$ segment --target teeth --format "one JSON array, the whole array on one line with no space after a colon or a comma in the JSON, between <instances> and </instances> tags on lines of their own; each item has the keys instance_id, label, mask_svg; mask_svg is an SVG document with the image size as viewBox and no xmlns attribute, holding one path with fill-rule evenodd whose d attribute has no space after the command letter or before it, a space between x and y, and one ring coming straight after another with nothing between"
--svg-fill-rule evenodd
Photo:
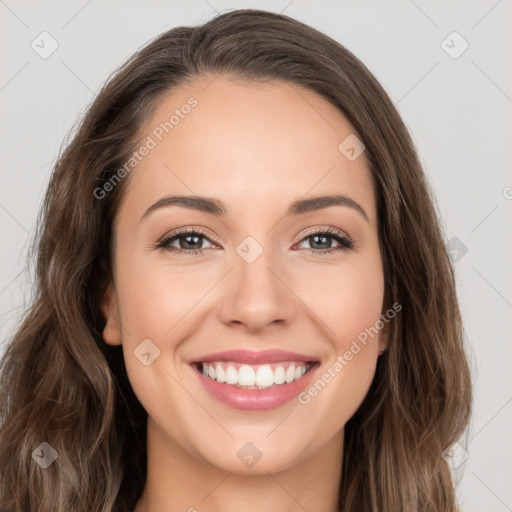
<instances>
[{"instance_id":1,"label":"teeth","mask_svg":"<svg viewBox=\"0 0 512 512\"><path fill-rule=\"evenodd\" d=\"M287 383L291 383L295 378L295 369L294 364L287 369L285 379Z\"/></svg>"},{"instance_id":2,"label":"teeth","mask_svg":"<svg viewBox=\"0 0 512 512\"><path fill-rule=\"evenodd\" d=\"M274 372L274 382L277 386L284 383L286 379L286 375L284 370L282 366L279 366Z\"/></svg>"},{"instance_id":3,"label":"teeth","mask_svg":"<svg viewBox=\"0 0 512 512\"><path fill-rule=\"evenodd\" d=\"M274 383L274 373L269 365L263 365L258 368L256 375L255 384L261 387L271 387Z\"/></svg>"},{"instance_id":4,"label":"teeth","mask_svg":"<svg viewBox=\"0 0 512 512\"><path fill-rule=\"evenodd\" d=\"M214 362L210 363L202 363L202 374L220 383L224 383L238 387L245 387L255 389L263 389L286 383L290 383L302 377L310 367L310 364L289 362L276 364L252 365L236 363L227 363Z\"/></svg>"},{"instance_id":5,"label":"teeth","mask_svg":"<svg viewBox=\"0 0 512 512\"><path fill-rule=\"evenodd\" d=\"M254 386L256 382L256 377L254 369L251 366L243 364L240 368L238 372L238 384L242 386Z\"/></svg>"},{"instance_id":6,"label":"teeth","mask_svg":"<svg viewBox=\"0 0 512 512\"><path fill-rule=\"evenodd\" d=\"M216 376L215 378L217 381L222 383L226 381L226 377L225 372L221 365L217 365L215 371Z\"/></svg>"},{"instance_id":7,"label":"teeth","mask_svg":"<svg viewBox=\"0 0 512 512\"><path fill-rule=\"evenodd\" d=\"M226 371L226 383L229 384L238 384L238 371L233 367L228 367Z\"/></svg>"}]
</instances>

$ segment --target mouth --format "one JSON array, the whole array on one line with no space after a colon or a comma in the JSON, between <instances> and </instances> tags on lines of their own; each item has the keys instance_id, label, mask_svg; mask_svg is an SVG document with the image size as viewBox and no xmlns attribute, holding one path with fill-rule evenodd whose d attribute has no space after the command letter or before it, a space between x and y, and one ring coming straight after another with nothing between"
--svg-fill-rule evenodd
<instances>
[{"instance_id":1,"label":"mouth","mask_svg":"<svg viewBox=\"0 0 512 512\"><path fill-rule=\"evenodd\" d=\"M308 362L288 361L258 365L230 362L218 361L216 362L208 362L192 363L195 367L202 375L219 383L223 383L241 389L267 389L292 383L300 379L303 375L307 373L316 362L314 361Z\"/></svg>"},{"instance_id":2,"label":"mouth","mask_svg":"<svg viewBox=\"0 0 512 512\"><path fill-rule=\"evenodd\" d=\"M216 399L229 407L246 411L264 411L280 407L294 398L309 384L316 370L320 366L320 362L307 356L281 351L253 352L242 351L231 351L209 355L189 363L207 391Z\"/></svg>"}]
</instances>

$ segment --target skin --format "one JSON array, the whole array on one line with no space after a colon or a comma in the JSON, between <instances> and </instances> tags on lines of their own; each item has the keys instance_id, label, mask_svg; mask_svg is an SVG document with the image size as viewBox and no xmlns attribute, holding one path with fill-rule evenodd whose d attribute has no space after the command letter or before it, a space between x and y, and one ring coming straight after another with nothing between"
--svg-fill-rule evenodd
<instances>
[{"instance_id":1,"label":"skin","mask_svg":"<svg viewBox=\"0 0 512 512\"><path fill-rule=\"evenodd\" d=\"M343 452L344 425L360 406L372 382L379 350L387 347L386 327L373 337L317 396L304 406L296 398L275 410L242 412L226 406L207 393L188 361L214 352L243 347L250 350L282 349L311 355L320 362L315 381L344 353L363 330L374 325L384 310L384 277L378 241L376 199L365 154L350 162L338 149L339 143L356 131L336 108L311 90L281 82L247 83L224 77L203 77L163 97L147 124L143 140L192 95L199 103L131 172L115 221L114 280L101 305L107 320L103 335L106 344L121 345L132 388L148 413L148 480L135 512L228 511L335 511ZM222 200L230 211L223 217L174 205L158 209L140 221L145 210L162 197L171 194L208 196ZM284 215L293 200L336 193L348 196L365 209L368 221L354 208L338 206L290 217ZM204 254L178 254L154 246L165 234L187 227L205 230L209 237L201 238ZM355 249L328 253L341 244L331 237L324 246L307 237L329 226L354 241ZM261 245L263 253L251 264L238 255L235 248L249 235ZM147 367L133 353L143 339L151 339L161 354ZM251 469L242 464L236 453L249 441L263 454ZM183 237L170 243L173 248L191 247Z\"/></svg>"}]
</instances>

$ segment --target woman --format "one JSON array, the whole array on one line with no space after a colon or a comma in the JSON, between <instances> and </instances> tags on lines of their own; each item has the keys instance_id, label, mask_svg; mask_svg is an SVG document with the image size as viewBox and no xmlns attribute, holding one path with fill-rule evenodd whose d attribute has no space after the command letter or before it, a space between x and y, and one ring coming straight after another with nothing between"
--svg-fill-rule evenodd
<instances>
[{"instance_id":1,"label":"woman","mask_svg":"<svg viewBox=\"0 0 512 512\"><path fill-rule=\"evenodd\" d=\"M285 16L258 10L240 10L222 14L200 27L178 27L164 33L134 55L102 88L55 166L39 221L36 296L1 363L0 509L7 512L208 510L329 511L458 511L450 467L443 455L464 431L470 416L472 394L454 278L432 196L409 134L385 91L361 62L344 47L314 29Z\"/></svg>"}]
</instances>

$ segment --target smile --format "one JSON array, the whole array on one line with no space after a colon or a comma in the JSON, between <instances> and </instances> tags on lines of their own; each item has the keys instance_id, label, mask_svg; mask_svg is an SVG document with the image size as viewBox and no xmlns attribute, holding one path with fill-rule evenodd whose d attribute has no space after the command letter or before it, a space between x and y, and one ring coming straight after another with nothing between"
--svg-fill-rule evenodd
<instances>
[{"instance_id":1,"label":"smile","mask_svg":"<svg viewBox=\"0 0 512 512\"><path fill-rule=\"evenodd\" d=\"M252 351L242 350L231 350L202 356L188 362L210 396L218 402L231 408L243 411L266 411L278 408L294 399L308 386L320 365L319 361L310 356L281 350Z\"/></svg>"},{"instance_id":2,"label":"smile","mask_svg":"<svg viewBox=\"0 0 512 512\"><path fill-rule=\"evenodd\" d=\"M243 389L267 389L273 387L291 383L301 378L311 367L311 363L292 361L268 364L256 365L252 365L233 362L219 362L212 362L198 363L198 368L203 375L219 383L225 383L229 385Z\"/></svg>"}]
</instances>

